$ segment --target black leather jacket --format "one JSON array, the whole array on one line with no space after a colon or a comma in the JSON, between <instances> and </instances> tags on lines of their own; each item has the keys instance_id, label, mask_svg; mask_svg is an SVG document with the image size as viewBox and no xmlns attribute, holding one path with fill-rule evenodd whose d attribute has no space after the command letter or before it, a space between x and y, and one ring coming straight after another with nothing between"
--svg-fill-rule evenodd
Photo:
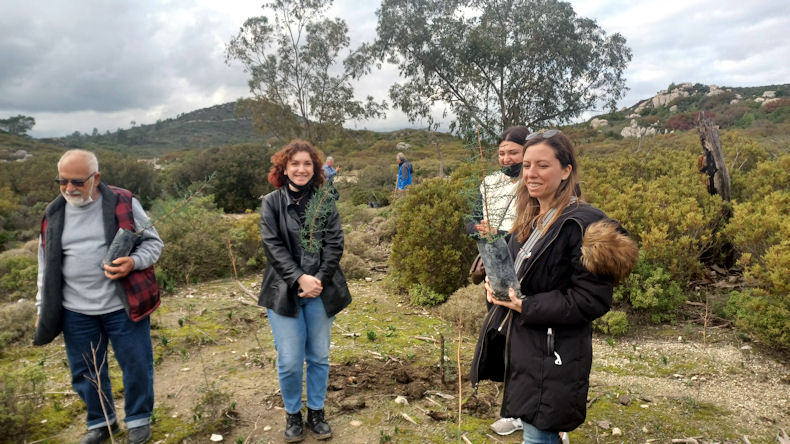
<instances>
[{"instance_id":1,"label":"black leather jacket","mask_svg":"<svg viewBox=\"0 0 790 444\"><path fill-rule=\"evenodd\" d=\"M273 310L280 315L294 317L298 314L299 301L297 280L304 272L300 267L300 260L302 253L300 241L300 223L295 208L295 203L285 188L281 187L263 197L262 203L260 229L267 261L258 304ZM352 301L344 275L338 265L343 252L344 240L340 218L336 208L332 212L327 218L320 254L320 266L314 277L322 281L323 289L321 296L328 317L336 315Z\"/></svg>"}]
</instances>

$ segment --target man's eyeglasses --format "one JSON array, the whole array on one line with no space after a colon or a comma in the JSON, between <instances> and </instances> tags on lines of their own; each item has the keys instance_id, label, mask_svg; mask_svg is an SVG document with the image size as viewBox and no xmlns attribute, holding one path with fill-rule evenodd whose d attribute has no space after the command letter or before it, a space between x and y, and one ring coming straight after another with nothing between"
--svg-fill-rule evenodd
<instances>
[{"instance_id":1,"label":"man's eyeglasses","mask_svg":"<svg viewBox=\"0 0 790 444\"><path fill-rule=\"evenodd\" d=\"M528 141L542 136L542 138L547 139L552 137L561 132L560 131L555 129L551 130L541 131L532 133L528 135L525 139L525 141Z\"/></svg>"},{"instance_id":2,"label":"man's eyeglasses","mask_svg":"<svg viewBox=\"0 0 790 444\"><path fill-rule=\"evenodd\" d=\"M67 186L69 182L76 187L81 187L96 174L94 171L91 175L84 179L72 179L56 178L55 181L61 186Z\"/></svg>"}]
</instances>

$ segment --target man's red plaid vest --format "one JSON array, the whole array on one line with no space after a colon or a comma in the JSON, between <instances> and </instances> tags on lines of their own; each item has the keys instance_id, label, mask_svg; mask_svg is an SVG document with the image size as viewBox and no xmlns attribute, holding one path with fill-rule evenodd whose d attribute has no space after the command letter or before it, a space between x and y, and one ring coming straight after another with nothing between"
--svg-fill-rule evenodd
<instances>
[{"instance_id":1,"label":"man's red plaid vest","mask_svg":"<svg viewBox=\"0 0 790 444\"><path fill-rule=\"evenodd\" d=\"M137 322L151 314L160 305L160 296L153 265L143 270L134 270L121 280L126 296L124 304L127 313L132 321ZM132 203L132 193L122 188L107 186L109 190L119 198L115 208L115 224L113 232L121 228L131 231L135 231ZM46 237L47 220L46 216L42 219L41 228L42 248L45 247Z\"/></svg>"}]
</instances>

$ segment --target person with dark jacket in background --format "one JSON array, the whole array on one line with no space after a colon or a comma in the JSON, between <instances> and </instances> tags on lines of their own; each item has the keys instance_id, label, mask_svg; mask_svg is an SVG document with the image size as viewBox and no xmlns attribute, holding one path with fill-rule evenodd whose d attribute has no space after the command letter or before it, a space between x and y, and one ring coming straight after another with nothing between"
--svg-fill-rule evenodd
<instances>
[{"instance_id":1,"label":"person with dark jacket in background","mask_svg":"<svg viewBox=\"0 0 790 444\"><path fill-rule=\"evenodd\" d=\"M522 165L522 181L516 196L517 215L509 244L520 286L509 291L510 300L495 300L490 285L486 283L489 302L495 304L486 317L477 345L470 375L473 385L485 378L505 382L501 415L522 419L524 444L551 444L561 442L559 432L573 430L584 422L592 356L592 321L610 310L614 284L629 274L638 259L638 248L616 221L607 218L602 211L577 198L577 163L570 140L556 129L531 134L527 137Z\"/></svg>"},{"instance_id":2,"label":"person with dark jacket in background","mask_svg":"<svg viewBox=\"0 0 790 444\"><path fill-rule=\"evenodd\" d=\"M57 166L60 195L47 206L41 226L38 259L38 283L35 346L50 343L62 330L74 389L86 404L88 429L80 444L96 444L108 441L118 428L106 358L108 342L112 345L123 376L125 421L128 429L128 442L138 444L148 441L152 436L150 425L154 404L154 368L149 315L159 306L160 298L153 267L164 245L140 204L130 191L102 184L97 157L91 151L69 150L60 159ZM139 229L142 233L135 248L126 256L116 258L110 264L102 265L103 258L120 228L132 231ZM95 386L100 384L101 394Z\"/></svg>"},{"instance_id":3,"label":"person with dark jacket in background","mask_svg":"<svg viewBox=\"0 0 790 444\"><path fill-rule=\"evenodd\" d=\"M263 197L262 203L260 229L267 262L258 303L266 308L275 343L279 384L286 414L285 442L298 442L304 439L302 404L303 366L306 374L307 424L316 439L332 438L332 432L324 416L324 405L328 384L330 335L334 317L351 302L350 292L339 264L343 251L344 239L339 215L332 199L328 203L329 213L323 215L324 225L316 234L321 246L317 255L303 250L300 233L305 224L305 209L324 182L321 159L315 148L308 142L296 139L272 156L272 166L267 180L278 189ZM314 269L307 269L305 258L318 256L318 261Z\"/></svg>"}]
</instances>

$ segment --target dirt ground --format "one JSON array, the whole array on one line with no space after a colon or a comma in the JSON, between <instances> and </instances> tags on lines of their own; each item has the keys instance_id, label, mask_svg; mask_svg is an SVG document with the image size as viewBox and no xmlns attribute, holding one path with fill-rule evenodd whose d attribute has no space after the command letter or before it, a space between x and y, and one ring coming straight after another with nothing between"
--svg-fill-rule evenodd
<instances>
[{"instance_id":1,"label":"dirt ground","mask_svg":"<svg viewBox=\"0 0 790 444\"><path fill-rule=\"evenodd\" d=\"M714 329L704 335L694 326L642 329L639 335L616 340L596 336L587 423L570 434L573 443L602 442L662 442L693 437L700 443L742 442L744 435L752 444L774 442L780 428L790 431L790 366L785 359L760 352L757 345L741 342L730 329ZM500 389L496 383L482 383L475 396L467 378L476 332L465 332L461 349L462 423L458 431L457 339L453 337L453 327L431 312L414 309L383 290L377 282L352 282L353 304L336 319L332 342L329 390L325 409L336 443L429 442L520 443L520 433L500 438L487 428L498 416ZM209 443L213 435L221 435L224 443L281 443L285 419L276 376L276 356L265 314L234 281L183 288L167 298L153 319L152 337L156 348L156 406L153 443ZM77 441L82 431L81 418L76 418L73 426L55 442ZM431 356L437 351L439 336L447 337L444 372ZM308 431L305 443L316 443ZM252 291L252 282L243 283ZM624 405L623 394L631 401Z\"/></svg>"}]
</instances>

